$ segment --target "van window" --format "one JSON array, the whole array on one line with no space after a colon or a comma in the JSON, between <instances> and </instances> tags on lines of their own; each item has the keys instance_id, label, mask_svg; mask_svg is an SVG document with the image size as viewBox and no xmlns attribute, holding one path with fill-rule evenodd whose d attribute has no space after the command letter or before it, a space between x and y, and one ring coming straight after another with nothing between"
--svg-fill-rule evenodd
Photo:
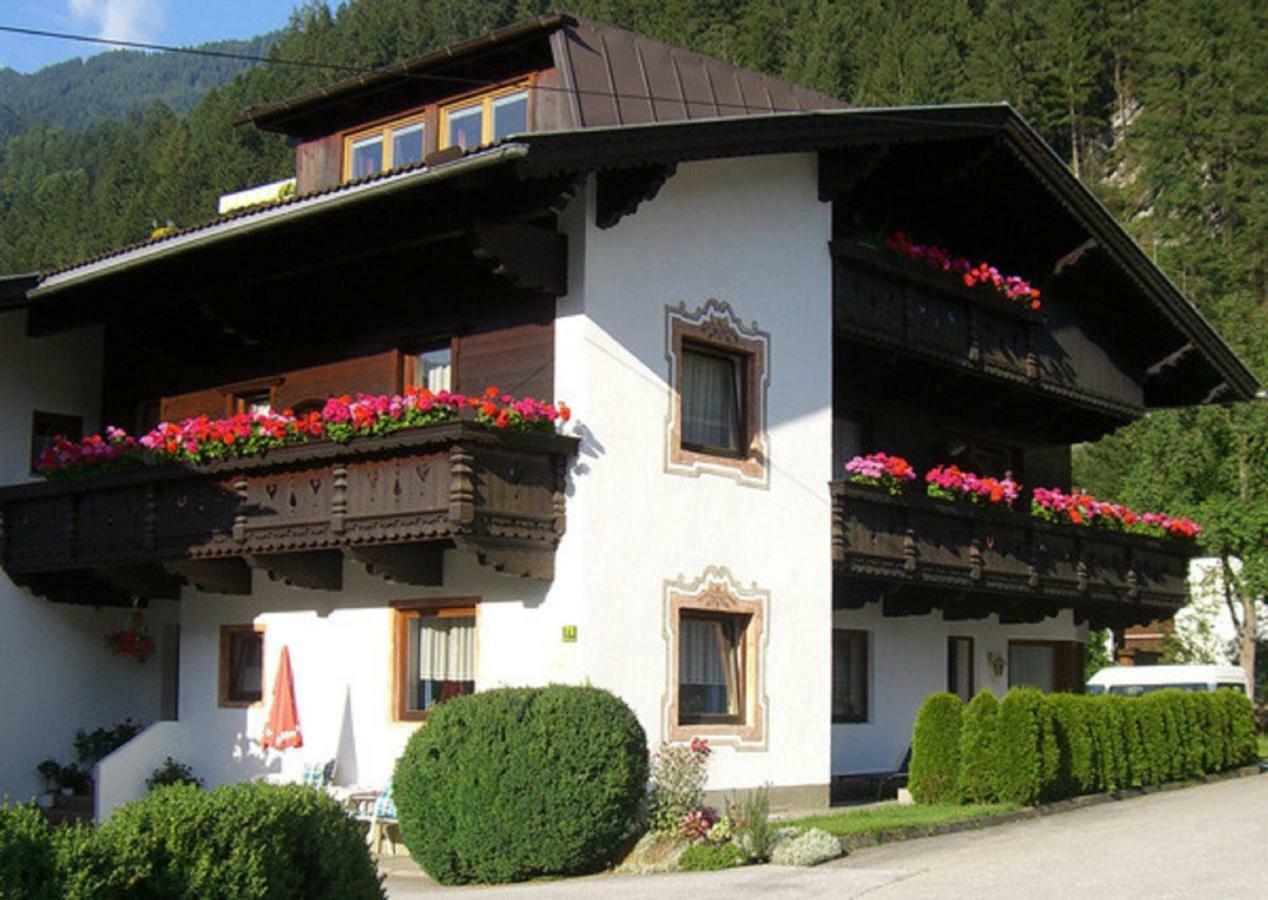
<instances>
[{"instance_id":1,"label":"van window","mask_svg":"<svg viewBox=\"0 0 1268 900\"><path fill-rule=\"evenodd\" d=\"M1200 683L1181 683L1177 684L1135 685L1115 685L1109 687L1109 694L1119 696L1139 696L1162 690L1178 690L1192 692L1205 692L1210 690L1208 685Z\"/></svg>"}]
</instances>

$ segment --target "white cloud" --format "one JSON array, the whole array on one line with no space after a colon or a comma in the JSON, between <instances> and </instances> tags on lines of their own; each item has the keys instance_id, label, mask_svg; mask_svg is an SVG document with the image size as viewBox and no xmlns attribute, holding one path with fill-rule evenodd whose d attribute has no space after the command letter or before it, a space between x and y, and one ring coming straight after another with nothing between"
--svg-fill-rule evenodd
<instances>
[{"instance_id":1,"label":"white cloud","mask_svg":"<svg viewBox=\"0 0 1268 900\"><path fill-rule=\"evenodd\" d=\"M77 21L90 23L99 37L133 41L151 41L159 36L163 20L163 0L68 0L68 13Z\"/></svg>"}]
</instances>

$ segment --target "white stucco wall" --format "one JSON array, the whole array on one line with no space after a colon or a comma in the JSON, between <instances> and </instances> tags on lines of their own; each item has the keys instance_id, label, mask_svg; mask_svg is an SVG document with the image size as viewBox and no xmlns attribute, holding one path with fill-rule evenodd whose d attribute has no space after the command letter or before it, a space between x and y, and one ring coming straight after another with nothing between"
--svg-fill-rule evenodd
<instances>
[{"instance_id":1,"label":"white stucco wall","mask_svg":"<svg viewBox=\"0 0 1268 900\"><path fill-rule=\"evenodd\" d=\"M41 789L34 766L49 756L64 764L74 761L73 740L76 729L114 725L128 716L149 723L158 716L160 658L154 656L143 665L131 658L113 657L104 647L104 633L126 624L127 611L54 604L17 586L0 570L0 794L24 801ZM28 481L33 410L83 416L86 434L97 430L101 388L102 337L95 329L36 339L26 337L24 311L0 313L0 422L0 485ZM153 628L173 614L167 604L157 604L149 617Z\"/></svg>"},{"instance_id":2,"label":"white stucco wall","mask_svg":"<svg viewBox=\"0 0 1268 900\"><path fill-rule=\"evenodd\" d=\"M833 627L868 631L869 637L869 722L832 725L832 774L873 773L897 770L910 744L912 729L918 709L928 695L947 689L947 640L951 635L973 638L974 691L989 689L1001 696L1009 687L1008 669L996 677L987 659L991 652L1007 661L1009 640L1086 641L1087 625L1076 626L1068 609L1037 624L1001 625L996 614L981 620L945 621L939 611L921 616L884 617L877 602L858 610L840 610L833 612Z\"/></svg>"},{"instance_id":3,"label":"white stucco wall","mask_svg":"<svg viewBox=\"0 0 1268 900\"><path fill-rule=\"evenodd\" d=\"M765 686L770 705L765 749L718 748L710 762L710 788L827 785L829 778L830 531L831 357L830 205L818 201L816 156L809 154L681 164L656 197L606 231L594 225L593 182L586 207L574 202L565 221L571 255L570 293L558 302L556 393L575 408L585 438L568 502L569 533L559 555L556 588L577 598L584 671L592 682L620 694L636 711L654 745L663 737L663 698L669 688L663 602L665 580L698 578L708 566L725 566L737 581L769 592ZM696 309L712 298L727 302L744 324L753 323L770 335L768 422L771 473L768 489L742 486L722 475L685 476L665 474L665 421L667 410L666 305Z\"/></svg>"},{"instance_id":4,"label":"white stucco wall","mask_svg":"<svg viewBox=\"0 0 1268 900\"><path fill-rule=\"evenodd\" d=\"M480 567L470 555L450 552L445 557L446 586L430 588L396 585L368 575L359 565L344 563L344 590L336 593L293 588L256 571L251 596L218 596L186 589L182 602L181 718L184 759L210 785L240 781L271 773L297 779L305 763L338 759L337 783L382 786L390 778L394 763L418 723L394 721L391 708L393 677L393 621L389 601L433 597L478 597L476 686L480 687L576 681L576 644L563 644L555 617L542 604L548 587L538 582L499 575ZM218 707L219 626L251 623L265 627L264 701L251 709ZM279 753L260 749L259 743L268 717L281 647L289 647L304 747Z\"/></svg>"}]
</instances>

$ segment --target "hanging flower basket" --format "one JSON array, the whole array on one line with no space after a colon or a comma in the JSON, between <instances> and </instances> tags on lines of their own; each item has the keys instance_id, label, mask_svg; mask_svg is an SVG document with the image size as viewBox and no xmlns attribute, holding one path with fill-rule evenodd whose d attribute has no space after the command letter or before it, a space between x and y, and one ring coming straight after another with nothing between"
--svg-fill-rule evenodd
<instances>
[{"instance_id":1,"label":"hanging flower basket","mask_svg":"<svg viewBox=\"0 0 1268 900\"><path fill-rule=\"evenodd\" d=\"M155 642L145 625L143 613L139 610L134 610L131 615L128 625L124 628L106 633L105 644L114 655L135 657L142 664L155 651Z\"/></svg>"}]
</instances>

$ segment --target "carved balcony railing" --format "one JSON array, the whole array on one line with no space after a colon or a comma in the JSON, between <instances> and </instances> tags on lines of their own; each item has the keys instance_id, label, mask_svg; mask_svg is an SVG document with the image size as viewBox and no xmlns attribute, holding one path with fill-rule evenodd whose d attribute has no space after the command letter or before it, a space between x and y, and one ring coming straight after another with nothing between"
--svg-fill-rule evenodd
<instances>
[{"instance_id":1,"label":"carved balcony railing","mask_svg":"<svg viewBox=\"0 0 1268 900\"><path fill-rule=\"evenodd\" d=\"M1198 552L1192 543L1041 521L1025 513L941 501L921 496L893 496L877 488L839 481L831 483L833 507L832 544L836 578L834 605L853 609L880 598L888 615L922 614L940 608L947 619L981 618L995 612L1003 622L1033 622L1071 608L1077 620L1088 620L1094 627L1121 626L1170 617L1188 601L1188 561Z\"/></svg>"},{"instance_id":2,"label":"carved balcony railing","mask_svg":"<svg viewBox=\"0 0 1268 900\"><path fill-rule=\"evenodd\" d=\"M850 340L938 364L998 385L1076 405L1117 419L1133 419L1143 411L1140 387L1085 341L1074 341L1075 353L1064 349L1053 338L1045 310L1034 311L987 288L966 288L947 275L905 260L888 251L872 249L849 240L834 240L829 244L833 262L834 327L837 334ZM1063 331L1077 330L1073 322L1062 323Z\"/></svg>"},{"instance_id":3,"label":"carved balcony railing","mask_svg":"<svg viewBox=\"0 0 1268 900\"><path fill-rule=\"evenodd\" d=\"M197 466L166 466L73 480L0 488L0 543L3 565L11 579L55 600L102 604L128 602L131 597L176 597L182 583L219 593L250 593L252 568L299 587L341 590L344 559L351 559L389 580L412 584L441 585L443 551L452 548L473 551L481 563L512 574L544 579L552 578L554 549L565 528L564 489L567 461L578 445L575 438L533 433L495 433L461 420L342 444L324 441L278 449L261 456Z\"/></svg>"}]
</instances>

